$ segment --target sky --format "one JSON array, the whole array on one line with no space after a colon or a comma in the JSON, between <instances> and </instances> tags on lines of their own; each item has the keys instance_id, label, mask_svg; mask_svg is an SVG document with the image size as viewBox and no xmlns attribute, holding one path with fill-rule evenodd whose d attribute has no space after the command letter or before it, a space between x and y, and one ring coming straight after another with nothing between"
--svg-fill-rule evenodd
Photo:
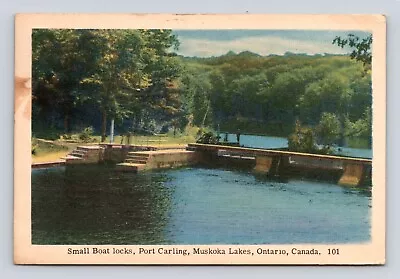
<instances>
[{"instance_id":1,"label":"sky","mask_svg":"<svg viewBox=\"0 0 400 279\"><path fill-rule=\"evenodd\" d=\"M345 54L350 52L349 49L344 49L332 44L332 40L337 36L345 37L350 33L354 34L362 38L367 37L371 33L358 31L345 31L323 30L319 31L305 30L173 30L174 34L178 37L180 44L178 54L185 56L207 57L223 55L230 51L237 53L244 51L250 51L264 56L269 55L282 55L286 52L299 53L305 53L310 55L327 53L334 54Z\"/></svg>"}]
</instances>

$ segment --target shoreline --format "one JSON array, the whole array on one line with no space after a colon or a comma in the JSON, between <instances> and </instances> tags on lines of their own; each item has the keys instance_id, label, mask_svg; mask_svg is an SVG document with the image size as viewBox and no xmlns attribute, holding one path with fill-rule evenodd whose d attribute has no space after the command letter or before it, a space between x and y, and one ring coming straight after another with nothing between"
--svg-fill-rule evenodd
<instances>
[{"instance_id":1,"label":"shoreline","mask_svg":"<svg viewBox=\"0 0 400 279\"><path fill-rule=\"evenodd\" d=\"M32 163L31 167L32 169L36 169L52 167L65 165L65 160L59 160L59 161L41 162Z\"/></svg>"}]
</instances>

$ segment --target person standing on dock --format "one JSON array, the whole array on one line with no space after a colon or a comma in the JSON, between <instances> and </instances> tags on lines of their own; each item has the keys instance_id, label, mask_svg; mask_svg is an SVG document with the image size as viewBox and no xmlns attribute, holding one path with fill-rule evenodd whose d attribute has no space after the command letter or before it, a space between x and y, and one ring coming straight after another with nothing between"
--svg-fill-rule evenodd
<instances>
[{"instance_id":1,"label":"person standing on dock","mask_svg":"<svg viewBox=\"0 0 400 279\"><path fill-rule=\"evenodd\" d=\"M228 134L226 131L224 138L224 142L228 142Z\"/></svg>"},{"instance_id":2,"label":"person standing on dock","mask_svg":"<svg viewBox=\"0 0 400 279\"><path fill-rule=\"evenodd\" d=\"M238 129L236 135L238 144L240 145L240 136L241 134L240 129Z\"/></svg>"}]
</instances>

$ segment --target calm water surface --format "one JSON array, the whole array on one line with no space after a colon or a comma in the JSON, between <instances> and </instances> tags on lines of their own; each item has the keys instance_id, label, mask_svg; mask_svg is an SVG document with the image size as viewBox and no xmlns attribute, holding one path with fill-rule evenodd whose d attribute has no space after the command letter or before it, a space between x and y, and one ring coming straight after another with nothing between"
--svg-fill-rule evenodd
<instances>
[{"instance_id":1,"label":"calm water surface","mask_svg":"<svg viewBox=\"0 0 400 279\"><path fill-rule=\"evenodd\" d=\"M111 167L98 166L86 167L73 169L53 168L32 171L32 243L37 244L228 244L297 243L358 243L370 240L370 214L371 198L368 192L340 187L329 183L298 180L282 181L256 177L250 173L222 169L186 168L156 172L146 172L138 174L117 172Z\"/></svg>"}]
</instances>

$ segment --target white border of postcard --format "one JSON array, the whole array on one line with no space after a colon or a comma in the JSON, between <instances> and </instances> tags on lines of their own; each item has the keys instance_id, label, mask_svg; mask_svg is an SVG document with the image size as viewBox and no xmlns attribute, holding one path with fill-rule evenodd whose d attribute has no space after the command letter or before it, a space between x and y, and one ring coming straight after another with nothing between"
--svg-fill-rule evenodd
<instances>
[{"instance_id":1,"label":"white border of postcard","mask_svg":"<svg viewBox=\"0 0 400 279\"><path fill-rule=\"evenodd\" d=\"M14 174L14 263L19 264L195 264L209 265L230 264L242 265L247 264L258 265L275 264L360 265L385 263L385 225L386 145L386 18L381 15L229 15L123 14L17 14L15 20L15 85ZM372 82L373 86L373 153L371 241L363 244L335 245L306 244L280 245L178 245L174 246L162 245L146 245L147 249L155 247L155 251L174 248L193 250L193 247L226 249L233 248L250 249L254 255L231 255L227 254L197 255L168 255L157 253L153 255L138 255L139 245L104 245L100 246L84 245L31 245L31 85L31 31L36 28L66 28L119 29L123 28L144 29L158 28L169 29L268 29L361 30L371 32L373 36ZM124 248L131 249L136 254L105 254L101 255L87 254L68 254L68 248L75 249L91 248L95 247L113 250ZM288 254L257 255L257 248L275 250L287 250ZM293 248L300 250L318 250L318 254L299 255L290 253ZM339 250L339 255L328 254L328 251Z\"/></svg>"}]
</instances>

